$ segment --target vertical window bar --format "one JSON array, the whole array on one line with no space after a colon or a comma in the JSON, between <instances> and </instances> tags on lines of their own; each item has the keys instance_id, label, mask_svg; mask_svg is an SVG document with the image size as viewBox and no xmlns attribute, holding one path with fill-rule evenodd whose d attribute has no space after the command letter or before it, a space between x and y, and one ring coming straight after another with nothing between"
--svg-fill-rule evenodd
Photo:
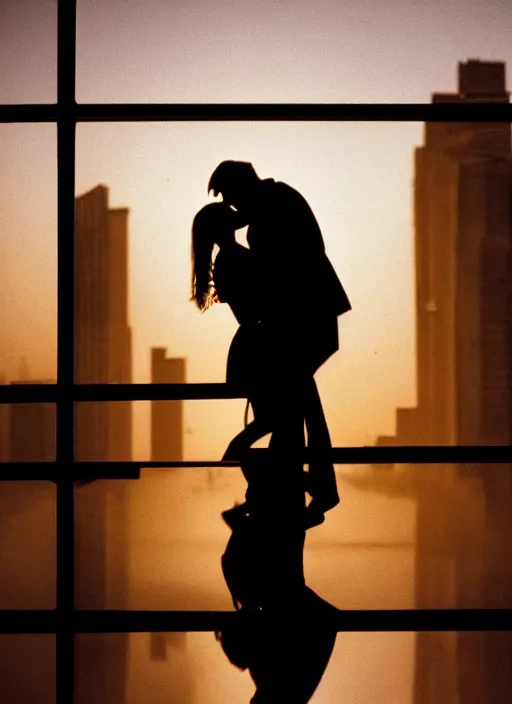
<instances>
[{"instance_id":1,"label":"vertical window bar","mask_svg":"<svg viewBox=\"0 0 512 704\"><path fill-rule=\"evenodd\" d=\"M75 140L75 75L76 53L76 0L58 0L57 69L58 230L58 317L57 380L58 391L57 414L57 587L56 678L57 704L71 704L74 700L74 549L74 490L72 478L73 446L73 404L72 400L74 357L74 226Z\"/></svg>"}]
</instances>

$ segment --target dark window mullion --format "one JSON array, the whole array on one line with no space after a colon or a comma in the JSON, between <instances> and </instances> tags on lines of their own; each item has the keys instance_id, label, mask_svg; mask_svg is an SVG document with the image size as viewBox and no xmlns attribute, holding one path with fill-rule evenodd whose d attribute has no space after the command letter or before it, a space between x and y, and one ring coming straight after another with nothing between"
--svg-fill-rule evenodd
<instances>
[{"instance_id":1,"label":"dark window mullion","mask_svg":"<svg viewBox=\"0 0 512 704\"><path fill-rule=\"evenodd\" d=\"M74 297L74 221L75 143L76 0L58 0L57 55L57 120L58 200L58 317L57 374L58 397L57 404L57 614L56 649L57 704L72 704L74 700L74 537L74 495L72 466L73 458L73 417L74 317L73 305Z\"/></svg>"},{"instance_id":2,"label":"dark window mullion","mask_svg":"<svg viewBox=\"0 0 512 704\"><path fill-rule=\"evenodd\" d=\"M420 609L402 610L386 609L364 610L340 610L333 622L339 632L364 632L473 631L512 631L512 609L476 609ZM139 633L162 632L204 632L219 631L235 622L237 618L236 612L228 611L88 610L76 612L74 624L77 633ZM56 628L54 612L41 610L27 611L0 611L0 633L52 633ZM258 615L253 613L253 618L257 621Z\"/></svg>"},{"instance_id":3,"label":"dark window mullion","mask_svg":"<svg viewBox=\"0 0 512 704\"><path fill-rule=\"evenodd\" d=\"M404 121L423 122L512 122L512 103L475 102L471 103L418 103L384 104L369 103L353 104L340 103L322 104L174 104L170 103L128 104L79 104L73 106L77 122L148 121L306 121L313 122L326 121L341 122L345 121L396 122ZM0 122L46 122L56 120L60 107L47 105L0 105Z\"/></svg>"},{"instance_id":4,"label":"dark window mullion","mask_svg":"<svg viewBox=\"0 0 512 704\"><path fill-rule=\"evenodd\" d=\"M467 103L366 103L356 104L338 103L322 104L318 103L270 104L247 103L243 104L168 104L77 104L77 121L282 121L369 121L462 122L503 122L512 121L512 104L486 101Z\"/></svg>"}]
</instances>

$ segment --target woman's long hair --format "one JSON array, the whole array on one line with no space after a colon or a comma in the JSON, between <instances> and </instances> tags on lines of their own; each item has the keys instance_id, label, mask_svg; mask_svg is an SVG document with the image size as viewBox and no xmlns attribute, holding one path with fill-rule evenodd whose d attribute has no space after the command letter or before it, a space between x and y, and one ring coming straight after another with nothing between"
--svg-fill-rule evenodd
<instances>
[{"instance_id":1,"label":"woman's long hair","mask_svg":"<svg viewBox=\"0 0 512 704\"><path fill-rule=\"evenodd\" d=\"M210 214L212 209L207 205L200 210L195 216L192 227L191 256L192 267L191 290L191 301L195 302L201 312L207 310L214 301L214 294L212 278L212 257L214 245L214 228Z\"/></svg>"},{"instance_id":2,"label":"woman's long hair","mask_svg":"<svg viewBox=\"0 0 512 704\"><path fill-rule=\"evenodd\" d=\"M220 202L207 204L195 216L192 227L191 258L192 265L191 288L191 301L195 302L201 312L207 310L215 300L215 292L212 277L213 266L212 261L213 250L216 243L226 230L234 231L233 224L233 215L231 209L225 204Z\"/></svg>"}]
</instances>

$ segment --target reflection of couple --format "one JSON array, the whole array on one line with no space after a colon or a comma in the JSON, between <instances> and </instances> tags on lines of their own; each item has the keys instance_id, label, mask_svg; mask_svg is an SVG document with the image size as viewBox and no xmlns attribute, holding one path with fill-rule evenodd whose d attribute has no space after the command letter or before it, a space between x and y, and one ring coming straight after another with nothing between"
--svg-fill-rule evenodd
<instances>
[{"instance_id":1,"label":"reflection of couple","mask_svg":"<svg viewBox=\"0 0 512 704\"><path fill-rule=\"evenodd\" d=\"M308 204L298 192L286 184L269 179L260 179L250 163L225 160L213 171L207 190L222 194L223 202L211 203L198 212L193 223L192 257L193 261L192 295L200 310L205 310L215 301L228 302L240 326L231 344L227 368L227 383L249 399L255 418L232 440L223 459L239 459L254 442L268 433L272 433L269 448L298 450L304 447L304 421L310 449L326 450L325 454L311 462L306 487L312 498L307 510L306 528L322 523L324 513L339 502L333 465L328 458L330 439L314 376L315 372L338 348L337 317L350 309L350 303L327 256L319 226ZM285 463L279 468L291 488L303 485L302 463ZM236 242L235 231L248 225L246 248ZM219 249L213 265L212 258L215 244Z\"/></svg>"},{"instance_id":2,"label":"reflection of couple","mask_svg":"<svg viewBox=\"0 0 512 704\"><path fill-rule=\"evenodd\" d=\"M324 521L324 513L339 502L333 465L329 459L330 437L313 374L338 348L337 316L351 309L349 301L326 255L322 236L312 211L301 195L290 186L270 179L260 180L250 163L225 161L212 173L208 189L223 195L223 202L209 204L195 215L192 236L192 298L203 312L215 301L228 303L240 325L229 350L226 382L241 396L247 396L255 418L230 442L223 459L239 459L248 484L246 503L222 513L232 532L222 559L223 573L237 611L234 621L217 635L229 660L240 669L248 669L256 685L253 704L307 704L325 671L336 640L336 609L308 589L304 578L303 553L306 529ZM278 451L262 462L246 452L254 442L271 432L269 447ZM304 423L307 429L309 448L319 450L305 474L299 451L305 446ZM235 230L247 226L248 249L235 241ZM312 496L304 521L305 489ZM219 248L214 263L212 257L215 245Z\"/></svg>"}]
</instances>

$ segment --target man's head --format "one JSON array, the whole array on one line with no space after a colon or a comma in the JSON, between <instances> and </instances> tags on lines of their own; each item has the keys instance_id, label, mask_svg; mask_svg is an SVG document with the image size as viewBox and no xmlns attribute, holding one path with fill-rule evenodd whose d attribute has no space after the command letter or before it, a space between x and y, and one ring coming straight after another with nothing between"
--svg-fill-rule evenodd
<instances>
[{"instance_id":1,"label":"man's head","mask_svg":"<svg viewBox=\"0 0 512 704\"><path fill-rule=\"evenodd\" d=\"M226 204L232 206L241 213L247 213L251 210L251 206L256 196L257 188L260 180L253 167L249 162L245 162L229 160L220 163L211 175L208 185L208 192L213 191L216 197L220 192Z\"/></svg>"}]
</instances>

